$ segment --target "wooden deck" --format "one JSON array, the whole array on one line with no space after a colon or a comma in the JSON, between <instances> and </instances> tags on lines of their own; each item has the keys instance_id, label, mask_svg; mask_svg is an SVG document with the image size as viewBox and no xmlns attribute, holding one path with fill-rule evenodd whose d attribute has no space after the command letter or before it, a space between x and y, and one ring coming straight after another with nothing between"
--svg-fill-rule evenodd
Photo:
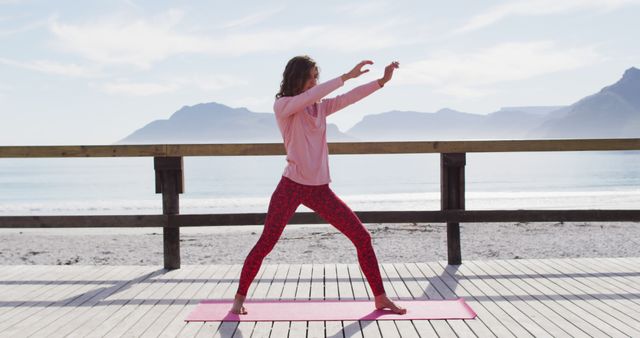
<instances>
[{"instance_id":1,"label":"wooden deck","mask_svg":"<svg viewBox=\"0 0 640 338\"><path fill-rule=\"evenodd\" d=\"M391 299L413 299L418 298L441 299L464 297L479 316L473 320L448 320L264 322L199 322L185 323L184 318L201 299L216 298L232 299L236 290L241 265L184 265L181 269L169 271L153 266L2 266L0 277L0 335L9 337L24 336L138 336L311 337L357 337L505 336L640 336L640 258L583 258L565 259L466 261L460 267L448 266L443 262L413 263L381 263L385 287ZM264 264L249 290L248 298L297 299L370 299L371 292L357 264Z\"/></svg>"}]
</instances>

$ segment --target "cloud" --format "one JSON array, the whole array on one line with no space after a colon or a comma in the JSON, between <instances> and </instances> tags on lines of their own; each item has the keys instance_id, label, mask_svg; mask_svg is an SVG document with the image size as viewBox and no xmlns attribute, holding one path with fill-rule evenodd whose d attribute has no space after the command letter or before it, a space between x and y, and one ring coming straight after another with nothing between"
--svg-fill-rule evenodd
<instances>
[{"instance_id":1,"label":"cloud","mask_svg":"<svg viewBox=\"0 0 640 338\"><path fill-rule=\"evenodd\" d=\"M250 83L248 81L231 76L225 75L219 74L221 75L209 76L200 76L189 78L182 78L177 81L184 85L191 85L205 91L213 91L236 86L248 85Z\"/></svg>"},{"instance_id":2,"label":"cloud","mask_svg":"<svg viewBox=\"0 0 640 338\"><path fill-rule=\"evenodd\" d=\"M381 1L365 1L363 2L348 2L340 4L334 8L334 11L342 15L348 15L361 17L364 16L368 16L382 13L386 13L390 6L389 2Z\"/></svg>"},{"instance_id":3,"label":"cloud","mask_svg":"<svg viewBox=\"0 0 640 338\"><path fill-rule=\"evenodd\" d=\"M114 94L130 96L151 96L173 92L185 88L195 88L204 91L215 91L230 87L245 85L249 82L226 75L216 75L214 76L205 76L173 78L165 81L151 82L133 82L128 80L122 79L115 81L104 83L99 86L101 90L109 94Z\"/></svg>"},{"instance_id":4,"label":"cloud","mask_svg":"<svg viewBox=\"0 0 640 338\"><path fill-rule=\"evenodd\" d=\"M3 64L31 70L49 74L60 75L72 77L91 78L100 77L104 75L99 70L94 67L84 66L72 63L66 64L48 60L22 61L18 61L4 58L0 58L0 64Z\"/></svg>"},{"instance_id":5,"label":"cloud","mask_svg":"<svg viewBox=\"0 0 640 338\"><path fill-rule=\"evenodd\" d=\"M6 92L8 92L13 89L13 87L2 83L0 83L0 100L3 100L6 96Z\"/></svg>"},{"instance_id":6,"label":"cloud","mask_svg":"<svg viewBox=\"0 0 640 338\"><path fill-rule=\"evenodd\" d=\"M107 93L112 94L123 94L131 96L146 96L162 94L176 91L180 86L176 84L157 83L147 82L140 82L136 83L124 81L118 81L107 83L102 85L102 89Z\"/></svg>"},{"instance_id":7,"label":"cloud","mask_svg":"<svg viewBox=\"0 0 640 338\"><path fill-rule=\"evenodd\" d=\"M222 28L234 28L251 26L262 22L276 14L284 10L284 5L279 7L270 9L250 14L241 18L232 20L226 22L221 25Z\"/></svg>"},{"instance_id":8,"label":"cloud","mask_svg":"<svg viewBox=\"0 0 640 338\"><path fill-rule=\"evenodd\" d=\"M182 33L178 28L184 17L184 11L174 9L150 18L141 18L107 17L78 24L64 23L54 20L49 27L55 39L51 45L76 53L89 60L102 64L125 64L147 70L156 63L178 54L193 53L225 57L233 57L252 53L279 52L286 50L298 50L316 47L325 48L329 46L334 50L345 52L353 52L382 49L415 42L396 30L400 21L391 19L386 22L380 22L373 26L364 24L358 25L312 25L294 28L286 27L229 33L221 32L217 36Z\"/></svg>"},{"instance_id":9,"label":"cloud","mask_svg":"<svg viewBox=\"0 0 640 338\"><path fill-rule=\"evenodd\" d=\"M397 84L410 84L427 85L435 87L437 91L450 95L462 97L475 97L487 95L493 91L488 86L504 82L522 80L550 73L575 69L595 63L603 59L595 50L594 46L580 47L561 47L550 41L502 43L495 46L483 49L463 52L449 51L442 51L435 53L428 58L401 66L397 73Z\"/></svg>"},{"instance_id":10,"label":"cloud","mask_svg":"<svg viewBox=\"0 0 640 338\"><path fill-rule=\"evenodd\" d=\"M560 1L554 0L527 0L525 1L515 1L492 7L486 11L473 17L465 24L460 28L455 31L455 33L461 33L480 29L493 24L501 20L511 16L529 16L555 14L581 10L597 10L610 11L627 5L640 3L638 0L564 0Z\"/></svg>"},{"instance_id":11,"label":"cloud","mask_svg":"<svg viewBox=\"0 0 640 338\"><path fill-rule=\"evenodd\" d=\"M272 108L273 102L275 99L275 92L274 95L250 96L241 97L236 99L230 99L225 101L230 105L236 107L244 107L254 112L270 112Z\"/></svg>"},{"instance_id":12,"label":"cloud","mask_svg":"<svg viewBox=\"0 0 640 338\"><path fill-rule=\"evenodd\" d=\"M54 16L44 19L25 23L18 27L9 29L4 29L0 30L0 37L10 36L16 34L33 30L42 27L46 27L50 23ZM5 21L9 21L15 19L11 17L0 17L0 22Z\"/></svg>"},{"instance_id":13,"label":"cloud","mask_svg":"<svg viewBox=\"0 0 640 338\"><path fill-rule=\"evenodd\" d=\"M77 53L90 60L101 63L110 64L130 64L142 68L149 68L152 63L162 60L174 54L185 52L194 52L200 50L202 42L200 38L183 35L175 32L175 27L181 20L184 14L178 10L171 10L150 20L126 18L117 16L94 20L83 24L67 24L54 20L49 27L56 39L53 44L69 51Z\"/></svg>"}]
</instances>

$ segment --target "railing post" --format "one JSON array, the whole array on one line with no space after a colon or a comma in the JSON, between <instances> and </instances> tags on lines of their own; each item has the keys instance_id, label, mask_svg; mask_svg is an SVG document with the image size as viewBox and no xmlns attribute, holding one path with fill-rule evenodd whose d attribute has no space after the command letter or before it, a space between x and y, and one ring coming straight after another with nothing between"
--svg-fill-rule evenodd
<instances>
[{"instance_id":1,"label":"railing post","mask_svg":"<svg viewBox=\"0 0 640 338\"><path fill-rule=\"evenodd\" d=\"M465 177L464 170L466 162L466 153L441 153L441 210L460 209L465 209ZM447 222L447 238L448 260L448 265L461 265L460 229L459 222Z\"/></svg>"},{"instance_id":2,"label":"railing post","mask_svg":"<svg viewBox=\"0 0 640 338\"><path fill-rule=\"evenodd\" d=\"M179 214L179 194L184 192L183 157L154 157L154 161L156 193L162 193L163 215L175 215ZM179 224L172 224L170 221L163 230L164 269L180 269L180 231Z\"/></svg>"}]
</instances>

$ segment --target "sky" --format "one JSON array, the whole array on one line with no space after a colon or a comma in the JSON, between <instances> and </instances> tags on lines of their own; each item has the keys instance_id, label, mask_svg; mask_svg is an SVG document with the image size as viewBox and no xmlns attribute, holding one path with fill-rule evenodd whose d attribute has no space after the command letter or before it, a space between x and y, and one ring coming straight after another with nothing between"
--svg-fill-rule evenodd
<instances>
[{"instance_id":1,"label":"sky","mask_svg":"<svg viewBox=\"0 0 640 338\"><path fill-rule=\"evenodd\" d=\"M111 144L152 121L167 118L181 107L213 102L270 114L286 62L296 55L309 55L318 63L321 83L346 73L362 60L373 60L366 73L328 95L334 96L381 77L387 64L398 60L400 67L385 87L326 119L344 132L367 116L393 110L431 112L444 108L485 115L503 107L568 105L618 80L627 67L640 67L640 20L640 0L414 1L215 1L52 1L0 0L0 145L80 145Z\"/></svg>"}]
</instances>

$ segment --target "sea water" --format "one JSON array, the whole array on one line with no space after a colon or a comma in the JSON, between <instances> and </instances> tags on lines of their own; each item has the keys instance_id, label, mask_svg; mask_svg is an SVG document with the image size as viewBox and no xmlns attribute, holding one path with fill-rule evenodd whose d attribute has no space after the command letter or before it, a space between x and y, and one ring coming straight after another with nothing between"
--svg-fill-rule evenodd
<instances>
[{"instance_id":1,"label":"sea water","mask_svg":"<svg viewBox=\"0 0 640 338\"><path fill-rule=\"evenodd\" d=\"M586 152L467 153L465 170L466 210L563 209L640 209L640 152ZM153 157L118 158L0 158L0 215L71 215L158 214L162 212L162 196L155 193ZM354 211L440 210L440 154L390 154L386 155L330 155L331 187ZM279 181L286 163L285 156L264 156L184 157L184 193L180 195L180 212L184 214L266 212L272 193ZM310 211L302 204L297 211Z\"/></svg>"}]
</instances>

